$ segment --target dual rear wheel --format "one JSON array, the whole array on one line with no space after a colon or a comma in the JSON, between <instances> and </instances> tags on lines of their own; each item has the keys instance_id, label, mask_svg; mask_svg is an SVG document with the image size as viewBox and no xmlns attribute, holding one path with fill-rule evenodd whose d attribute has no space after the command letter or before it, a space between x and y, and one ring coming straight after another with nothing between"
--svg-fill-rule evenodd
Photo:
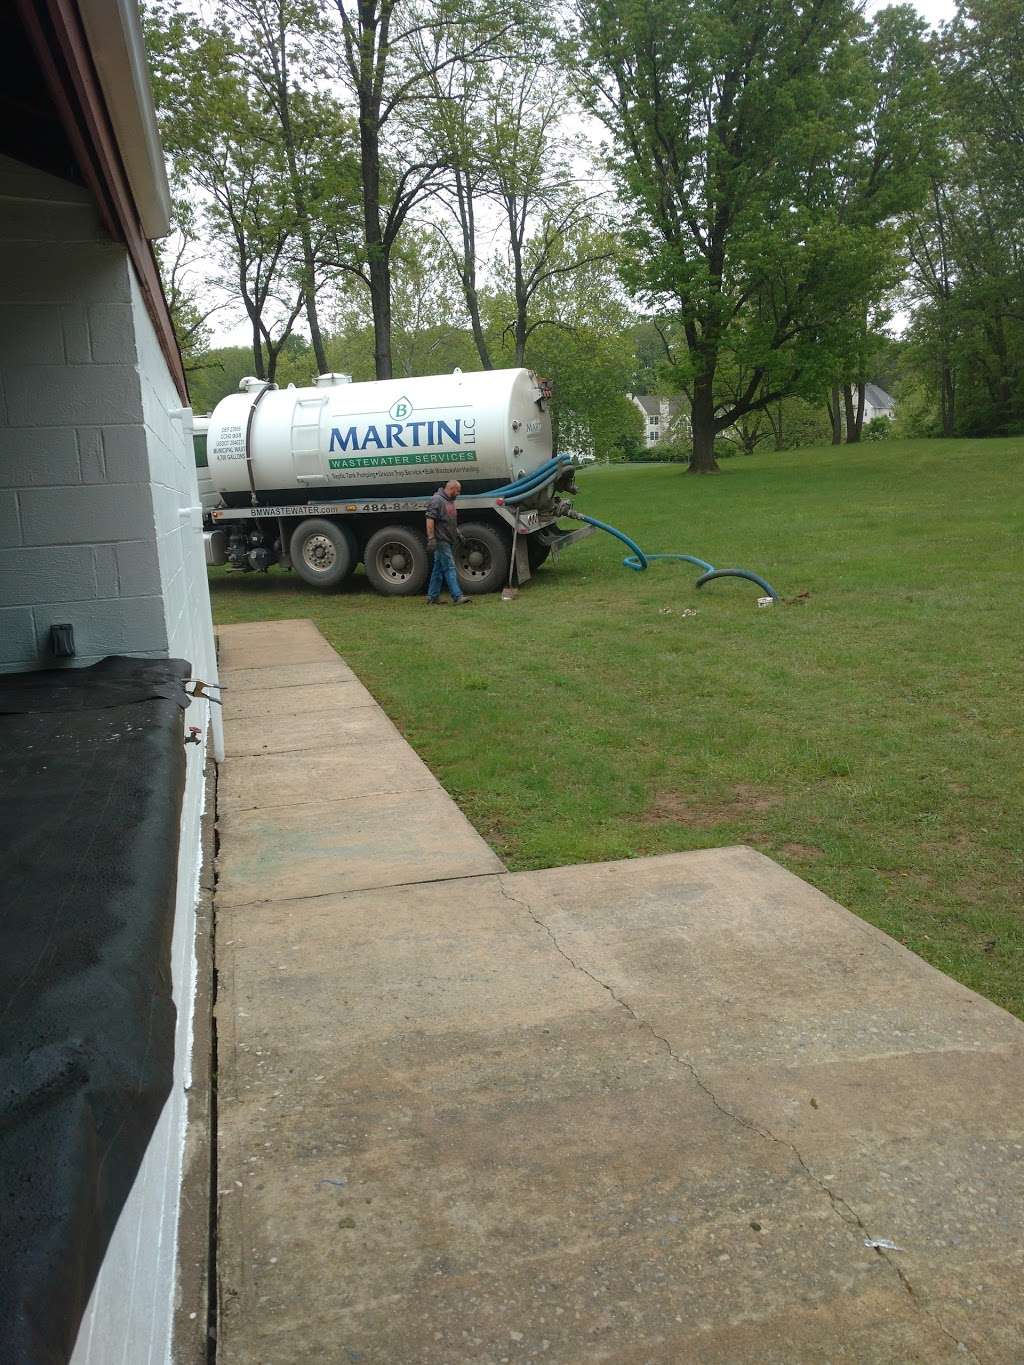
<instances>
[{"instance_id":1,"label":"dual rear wheel","mask_svg":"<svg viewBox=\"0 0 1024 1365\"><path fill-rule=\"evenodd\" d=\"M411 596L424 592L432 565L424 534L417 529L402 525L380 527L368 540L362 557L368 581L377 592L389 596ZM325 589L337 588L353 571L359 559L358 545L349 526L326 519L312 518L299 523L290 540L290 560L297 574L306 582ZM457 574L464 593L479 594L501 590L508 578L512 537L485 523L466 523L460 526L461 540L454 553Z\"/></svg>"}]
</instances>

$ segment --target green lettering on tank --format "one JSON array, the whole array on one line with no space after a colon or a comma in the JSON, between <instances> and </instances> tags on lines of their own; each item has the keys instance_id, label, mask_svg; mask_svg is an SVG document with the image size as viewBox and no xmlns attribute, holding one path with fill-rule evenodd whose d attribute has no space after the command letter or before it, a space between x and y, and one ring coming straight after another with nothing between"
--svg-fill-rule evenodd
<instances>
[{"instance_id":1,"label":"green lettering on tank","mask_svg":"<svg viewBox=\"0 0 1024 1365\"><path fill-rule=\"evenodd\" d=\"M331 470L344 469L392 468L430 465L441 465L457 462L464 463L477 461L477 452L464 450L417 454L416 453L390 454L329 459L328 464Z\"/></svg>"}]
</instances>

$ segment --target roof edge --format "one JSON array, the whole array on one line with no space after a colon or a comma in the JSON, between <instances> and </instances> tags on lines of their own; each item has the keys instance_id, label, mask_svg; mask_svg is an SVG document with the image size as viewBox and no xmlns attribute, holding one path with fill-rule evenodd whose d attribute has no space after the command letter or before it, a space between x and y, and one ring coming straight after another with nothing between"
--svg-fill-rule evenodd
<instances>
[{"instance_id":1,"label":"roof edge","mask_svg":"<svg viewBox=\"0 0 1024 1365\"><path fill-rule=\"evenodd\" d=\"M79 12L112 126L145 236L154 240L171 232L171 197L149 79L143 35L136 0L79 0Z\"/></svg>"}]
</instances>

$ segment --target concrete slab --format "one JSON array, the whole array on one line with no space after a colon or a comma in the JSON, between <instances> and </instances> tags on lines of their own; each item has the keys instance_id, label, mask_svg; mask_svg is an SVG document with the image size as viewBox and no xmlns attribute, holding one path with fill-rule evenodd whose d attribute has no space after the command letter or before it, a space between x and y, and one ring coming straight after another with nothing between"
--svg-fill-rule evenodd
<instances>
[{"instance_id":1,"label":"concrete slab","mask_svg":"<svg viewBox=\"0 0 1024 1365\"><path fill-rule=\"evenodd\" d=\"M216 630L219 666L226 670L243 669L312 662L331 662L337 659L337 654L310 620L282 620L219 626Z\"/></svg>"},{"instance_id":2,"label":"concrete slab","mask_svg":"<svg viewBox=\"0 0 1024 1365\"><path fill-rule=\"evenodd\" d=\"M339 746L360 745L365 753L371 753L378 744L401 738L392 723L375 703L341 711L318 714L314 717L296 716L279 718L270 723L264 718L231 720L225 727L225 752L228 757L295 752L325 752Z\"/></svg>"},{"instance_id":3,"label":"concrete slab","mask_svg":"<svg viewBox=\"0 0 1024 1365\"><path fill-rule=\"evenodd\" d=\"M259 667L220 670L221 681L225 684L225 691L229 690L234 693L256 689L264 690L281 687L341 681L358 681L354 671L335 655L335 659L296 664L274 665Z\"/></svg>"},{"instance_id":4,"label":"concrete slab","mask_svg":"<svg viewBox=\"0 0 1024 1365\"><path fill-rule=\"evenodd\" d=\"M217 912L219 1119L218 1255L221 1365L362 1361L369 1365L505 1365L528 1360L570 1365L706 1365L1024 1361L1024 1116L1024 1028L751 849L729 849L509 875L372 700L364 705L310 621L222 628L222 665L236 684L226 718L228 758L220 770ZM901 1251L865 1245L888 1237Z\"/></svg>"},{"instance_id":5,"label":"concrete slab","mask_svg":"<svg viewBox=\"0 0 1024 1365\"><path fill-rule=\"evenodd\" d=\"M1024 1358L1021 1306L1024 1028L751 850L731 849L222 909L220 916L221 1362L516 1362L857 1362L1019 1361ZM889 1236L905 1251L880 1253L864 1243Z\"/></svg>"},{"instance_id":6,"label":"concrete slab","mask_svg":"<svg viewBox=\"0 0 1024 1365\"><path fill-rule=\"evenodd\" d=\"M217 907L323 895L327 893L479 875L503 870L502 863L439 786L421 791L377 794L372 797L261 809L226 811L220 821Z\"/></svg>"},{"instance_id":7,"label":"concrete slab","mask_svg":"<svg viewBox=\"0 0 1024 1365\"><path fill-rule=\"evenodd\" d=\"M372 696L362 684L354 679L266 689L246 689L236 692L229 690L223 694L224 719L241 719L260 718L272 720L293 716L314 716L326 712L376 704Z\"/></svg>"},{"instance_id":8,"label":"concrete slab","mask_svg":"<svg viewBox=\"0 0 1024 1365\"><path fill-rule=\"evenodd\" d=\"M217 799L220 812L322 802L326 799L368 798L385 793L410 793L440 786L431 771L398 734L375 744L369 754L364 746L357 744L326 751L267 754L256 757L231 757L220 765Z\"/></svg>"}]
</instances>

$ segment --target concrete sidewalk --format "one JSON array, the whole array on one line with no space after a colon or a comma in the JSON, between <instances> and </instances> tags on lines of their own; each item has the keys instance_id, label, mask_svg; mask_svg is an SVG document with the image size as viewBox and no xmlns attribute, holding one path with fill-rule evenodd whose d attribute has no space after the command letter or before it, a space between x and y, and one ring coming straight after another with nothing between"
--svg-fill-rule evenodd
<instances>
[{"instance_id":1,"label":"concrete sidewalk","mask_svg":"<svg viewBox=\"0 0 1024 1365\"><path fill-rule=\"evenodd\" d=\"M736 848L508 875L369 696L308 622L220 628L228 756L220 774L217 915L219 1082L219 1360L227 1365L593 1362L1016 1362L1024 1360L1023 1027L753 850ZM902 1250L866 1246L884 1237Z\"/></svg>"}]
</instances>

